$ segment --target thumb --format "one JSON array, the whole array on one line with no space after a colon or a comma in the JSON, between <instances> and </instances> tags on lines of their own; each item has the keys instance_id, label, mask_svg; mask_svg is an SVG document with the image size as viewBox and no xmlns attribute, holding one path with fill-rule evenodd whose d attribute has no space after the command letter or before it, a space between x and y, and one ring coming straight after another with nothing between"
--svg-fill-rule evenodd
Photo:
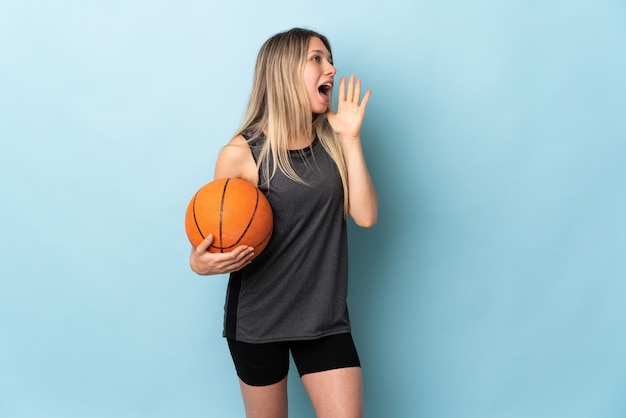
<instances>
[{"instance_id":1,"label":"thumb","mask_svg":"<svg viewBox=\"0 0 626 418\"><path fill-rule=\"evenodd\" d=\"M212 243L214 238L212 234L209 234L198 246L196 251L203 252L207 251L209 247Z\"/></svg>"}]
</instances>

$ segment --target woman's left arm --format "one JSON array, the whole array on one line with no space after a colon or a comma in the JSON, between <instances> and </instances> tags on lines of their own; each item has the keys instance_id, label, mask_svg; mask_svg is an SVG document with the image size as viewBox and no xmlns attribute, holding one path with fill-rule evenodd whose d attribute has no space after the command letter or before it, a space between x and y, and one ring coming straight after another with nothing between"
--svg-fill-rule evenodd
<instances>
[{"instance_id":1,"label":"woman's left arm","mask_svg":"<svg viewBox=\"0 0 626 418\"><path fill-rule=\"evenodd\" d=\"M344 138L340 137L348 173L349 207L349 212L356 224L362 227L371 227L376 223L378 212L378 203L377 194L367 167L359 137Z\"/></svg>"},{"instance_id":2,"label":"woman's left arm","mask_svg":"<svg viewBox=\"0 0 626 418\"><path fill-rule=\"evenodd\" d=\"M356 224L362 227L371 227L376 223L378 214L378 205L377 194L370 175L364 156L360 136L360 131L366 108L372 91L367 89L361 101L361 80L355 80L355 75L351 75L346 89L346 77L341 77L339 89L337 113L335 115L330 108L326 113L329 123L340 139L348 174L349 206L349 212Z\"/></svg>"}]
</instances>

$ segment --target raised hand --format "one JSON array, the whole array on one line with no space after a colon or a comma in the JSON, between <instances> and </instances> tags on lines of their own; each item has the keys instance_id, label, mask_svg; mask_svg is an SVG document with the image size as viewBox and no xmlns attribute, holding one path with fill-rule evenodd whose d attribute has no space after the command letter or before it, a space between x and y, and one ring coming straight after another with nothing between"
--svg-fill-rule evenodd
<instances>
[{"instance_id":1,"label":"raised hand","mask_svg":"<svg viewBox=\"0 0 626 418\"><path fill-rule=\"evenodd\" d=\"M345 76L341 78L339 86L337 112L334 114L330 106L326 112L327 119L334 131L342 138L359 138L361 126L364 118L365 110L371 94L371 90L367 90L361 100L361 80L357 79L354 74L350 76L346 89L346 80Z\"/></svg>"}]
</instances>

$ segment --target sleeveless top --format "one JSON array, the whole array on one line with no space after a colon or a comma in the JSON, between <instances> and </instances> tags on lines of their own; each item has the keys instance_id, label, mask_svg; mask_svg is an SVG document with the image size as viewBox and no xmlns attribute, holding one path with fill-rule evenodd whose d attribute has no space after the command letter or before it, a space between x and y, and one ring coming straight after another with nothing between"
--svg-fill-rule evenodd
<instances>
[{"instance_id":1,"label":"sleeveless top","mask_svg":"<svg viewBox=\"0 0 626 418\"><path fill-rule=\"evenodd\" d=\"M305 185L287 178L278 168L269 185L260 166L258 187L268 199L273 211L274 224L272 236L265 250L246 267L230 275L226 298L223 336L243 342L257 343L313 339L335 334L350 332L350 324L347 306L348 251L343 189L338 167L316 137L308 148L290 151L291 163ZM247 137L253 156L257 161L265 137L261 136L251 140Z\"/></svg>"}]
</instances>

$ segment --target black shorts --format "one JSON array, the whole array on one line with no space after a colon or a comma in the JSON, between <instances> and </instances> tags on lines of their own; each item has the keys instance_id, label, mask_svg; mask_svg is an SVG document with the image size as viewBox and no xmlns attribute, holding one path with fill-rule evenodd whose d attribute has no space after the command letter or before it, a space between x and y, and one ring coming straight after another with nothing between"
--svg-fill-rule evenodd
<instances>
[{"instance_id":1,"label":"black shorts","mask_svg":"<svg viewBox=\"0 0 626 418\"><path fill-rule=\"evenodd\" d=\"M252 386L264 386L277 383L287 376L289 368L289 353L290 351L300 376L311 373L349 367L360 367L360 361L351 334L347 333L310 340L267 343L251 344L228 339L228 343L238 376L245 383Z\"/></svg>"}]
</instances>

